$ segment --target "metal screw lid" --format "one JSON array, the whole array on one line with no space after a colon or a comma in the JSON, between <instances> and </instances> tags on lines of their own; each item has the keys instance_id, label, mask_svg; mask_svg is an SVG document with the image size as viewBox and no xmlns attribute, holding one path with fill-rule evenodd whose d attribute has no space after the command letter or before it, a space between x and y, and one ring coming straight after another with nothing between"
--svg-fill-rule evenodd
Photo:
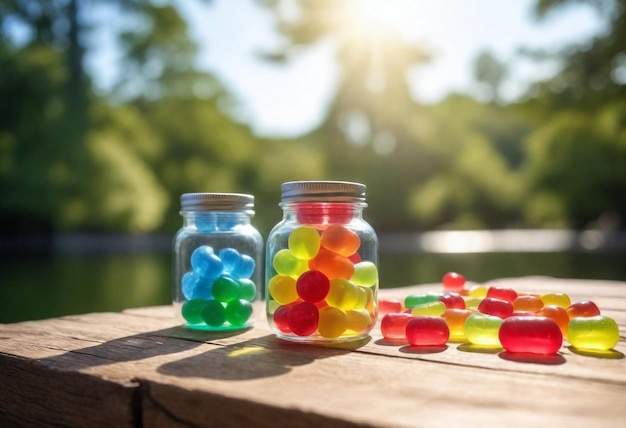
<instances>
[{"instance_id":1,"label":"metal screw lid","mask_svg":"<svg viewBox=\"0 0 626 428\"><path fill-rule=\"evenodd\" d=\"M295 202L341 202L354 203L365 202L365 196L366 186L360 183L341 181L292 181L283 183L281 186L282 195L280 200L284 203Z\"/></svg>"},{"instance_id":2,"label":"metal screw lid","mask_svg":"<svg viewBox=\"0 0 626 428\"><path fill-rule=\"evenodd\" d=\"M247 214L254 215L254 196L249 194L229 193L186 193L181 195L180 199L181 203L181 212L198 211L243 211Z\"/></svg>"}]
</instances>

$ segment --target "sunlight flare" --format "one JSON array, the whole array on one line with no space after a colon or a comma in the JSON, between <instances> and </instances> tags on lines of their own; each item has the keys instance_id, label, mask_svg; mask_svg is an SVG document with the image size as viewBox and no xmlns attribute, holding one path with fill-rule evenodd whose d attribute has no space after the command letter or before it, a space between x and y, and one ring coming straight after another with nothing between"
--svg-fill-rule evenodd
<instances>
[{"instance_id":1,"label":"sunlight flare","mask_svg":"<svg viewBox=\"0 0 626 428\"><path fill-rule=\"evenodd\" d=\"M410 15L407 13L410 7L408 0L359 0L353 2L354 10L354 19L366 30L371 31L395 29L403 27L410 23L408 22Z\"/></svg>"}]
</instances>

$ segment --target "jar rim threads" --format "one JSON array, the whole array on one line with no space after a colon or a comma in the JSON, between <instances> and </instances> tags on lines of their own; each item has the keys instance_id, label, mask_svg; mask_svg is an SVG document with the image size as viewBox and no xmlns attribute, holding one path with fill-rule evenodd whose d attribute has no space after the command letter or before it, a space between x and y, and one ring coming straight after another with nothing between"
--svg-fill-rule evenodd
<instances>
[{"instance_id":1,"label":"jar rim threads","mask_svg":"<svg viewBox=\"0 0 626 428\"><path fill-rule=\"evenodd\" d=\"M302 202L365 202L366 185L360 183L344 181L293 181L282 183L281 188L281 203Z\"/></svg>"},{"instance_id":2,"label":"jar rim threads","mask_svg":"<svg viewBox=\"0 0 626 428\"><path fill-rule=\"evenodd\" d=\"M198 211L204 211L208 210L215 211L243 211L247 214L254 215L254 196L249 194L235 193L185 193L180 196L181 208L181 212Z\"/></svg>"}]
</instances>

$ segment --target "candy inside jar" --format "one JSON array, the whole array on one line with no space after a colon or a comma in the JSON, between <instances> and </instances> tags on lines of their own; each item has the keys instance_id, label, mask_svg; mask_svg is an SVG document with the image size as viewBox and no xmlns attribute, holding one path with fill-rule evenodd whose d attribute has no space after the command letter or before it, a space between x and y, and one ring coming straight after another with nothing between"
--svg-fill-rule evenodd
<instances>
[{"instance_id":1,"label":"candy inside jar","mask_svg":"<svg viewBox=\"0 0 626 428\"><path fill-rule=\"evenodd\" d=\"M181 214L183 218L183 226L175 235L173 247L173 303L176 316L186 328L211 331L237 330L251 327L254 322L252 302L261 295L263 239L251 222L254 199L253 195L226 193L188 193L181 196Z\"/></svg>"},{"instance_id":2,"label":"candy inside jar","mask_svg":"<svg viewBox=\"0 0 626 428\"><path fill-rule=\"evenodd\" d=\"M272 231L268 239L266 275L267 285L267 316L269 324L278 336L285 339L306 342L348 341L365 337L375 324L377 313L378 272L377 263L377 238L371 226L362 219L362 211L365 206L364 198L365 186L357 183L337 182L290 182L282 184L283 195L281 206L284 212L284 218Z\"/></svg>"}]
</instances>

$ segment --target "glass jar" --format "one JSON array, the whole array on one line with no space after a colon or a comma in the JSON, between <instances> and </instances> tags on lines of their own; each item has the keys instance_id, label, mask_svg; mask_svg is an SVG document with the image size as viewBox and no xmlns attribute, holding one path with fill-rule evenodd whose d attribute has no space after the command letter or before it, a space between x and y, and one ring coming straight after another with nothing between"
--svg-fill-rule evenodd
<instances>
[{"instance_id":1,"label":"glass jar","mask_svg":"<svg viewBox=\"0 0 626 428\"><path fill-rule=\"evenodd\" d=\"M302 342L336 342L357 340L367 337L377 320L378 292L378 241L375 231L362 217L363 210L367 205L365 201L365 184L335 181L295 181L283 183L281 187L282 195L280 206L283 211L283 219L271 231L266 244L266 309L269 325L279 338Z\"/></svg>"},{"instance_id":2,"label":"glass jar","mask_svg":"<svg viewBox=\"0 0 626 428\"><path fill-rule=\"evenodd\" d=\"M228 193L188 193L181 196L181 214L183 218L183 226L176 234L173 243L173 305L177 316L186 328L213 331L235 330L250 327L253 323L253 301L261 296L263 244L263 237L251 223L251 219L254 215L254 197L248 194Z\"/></svg>"}]
</instances>

